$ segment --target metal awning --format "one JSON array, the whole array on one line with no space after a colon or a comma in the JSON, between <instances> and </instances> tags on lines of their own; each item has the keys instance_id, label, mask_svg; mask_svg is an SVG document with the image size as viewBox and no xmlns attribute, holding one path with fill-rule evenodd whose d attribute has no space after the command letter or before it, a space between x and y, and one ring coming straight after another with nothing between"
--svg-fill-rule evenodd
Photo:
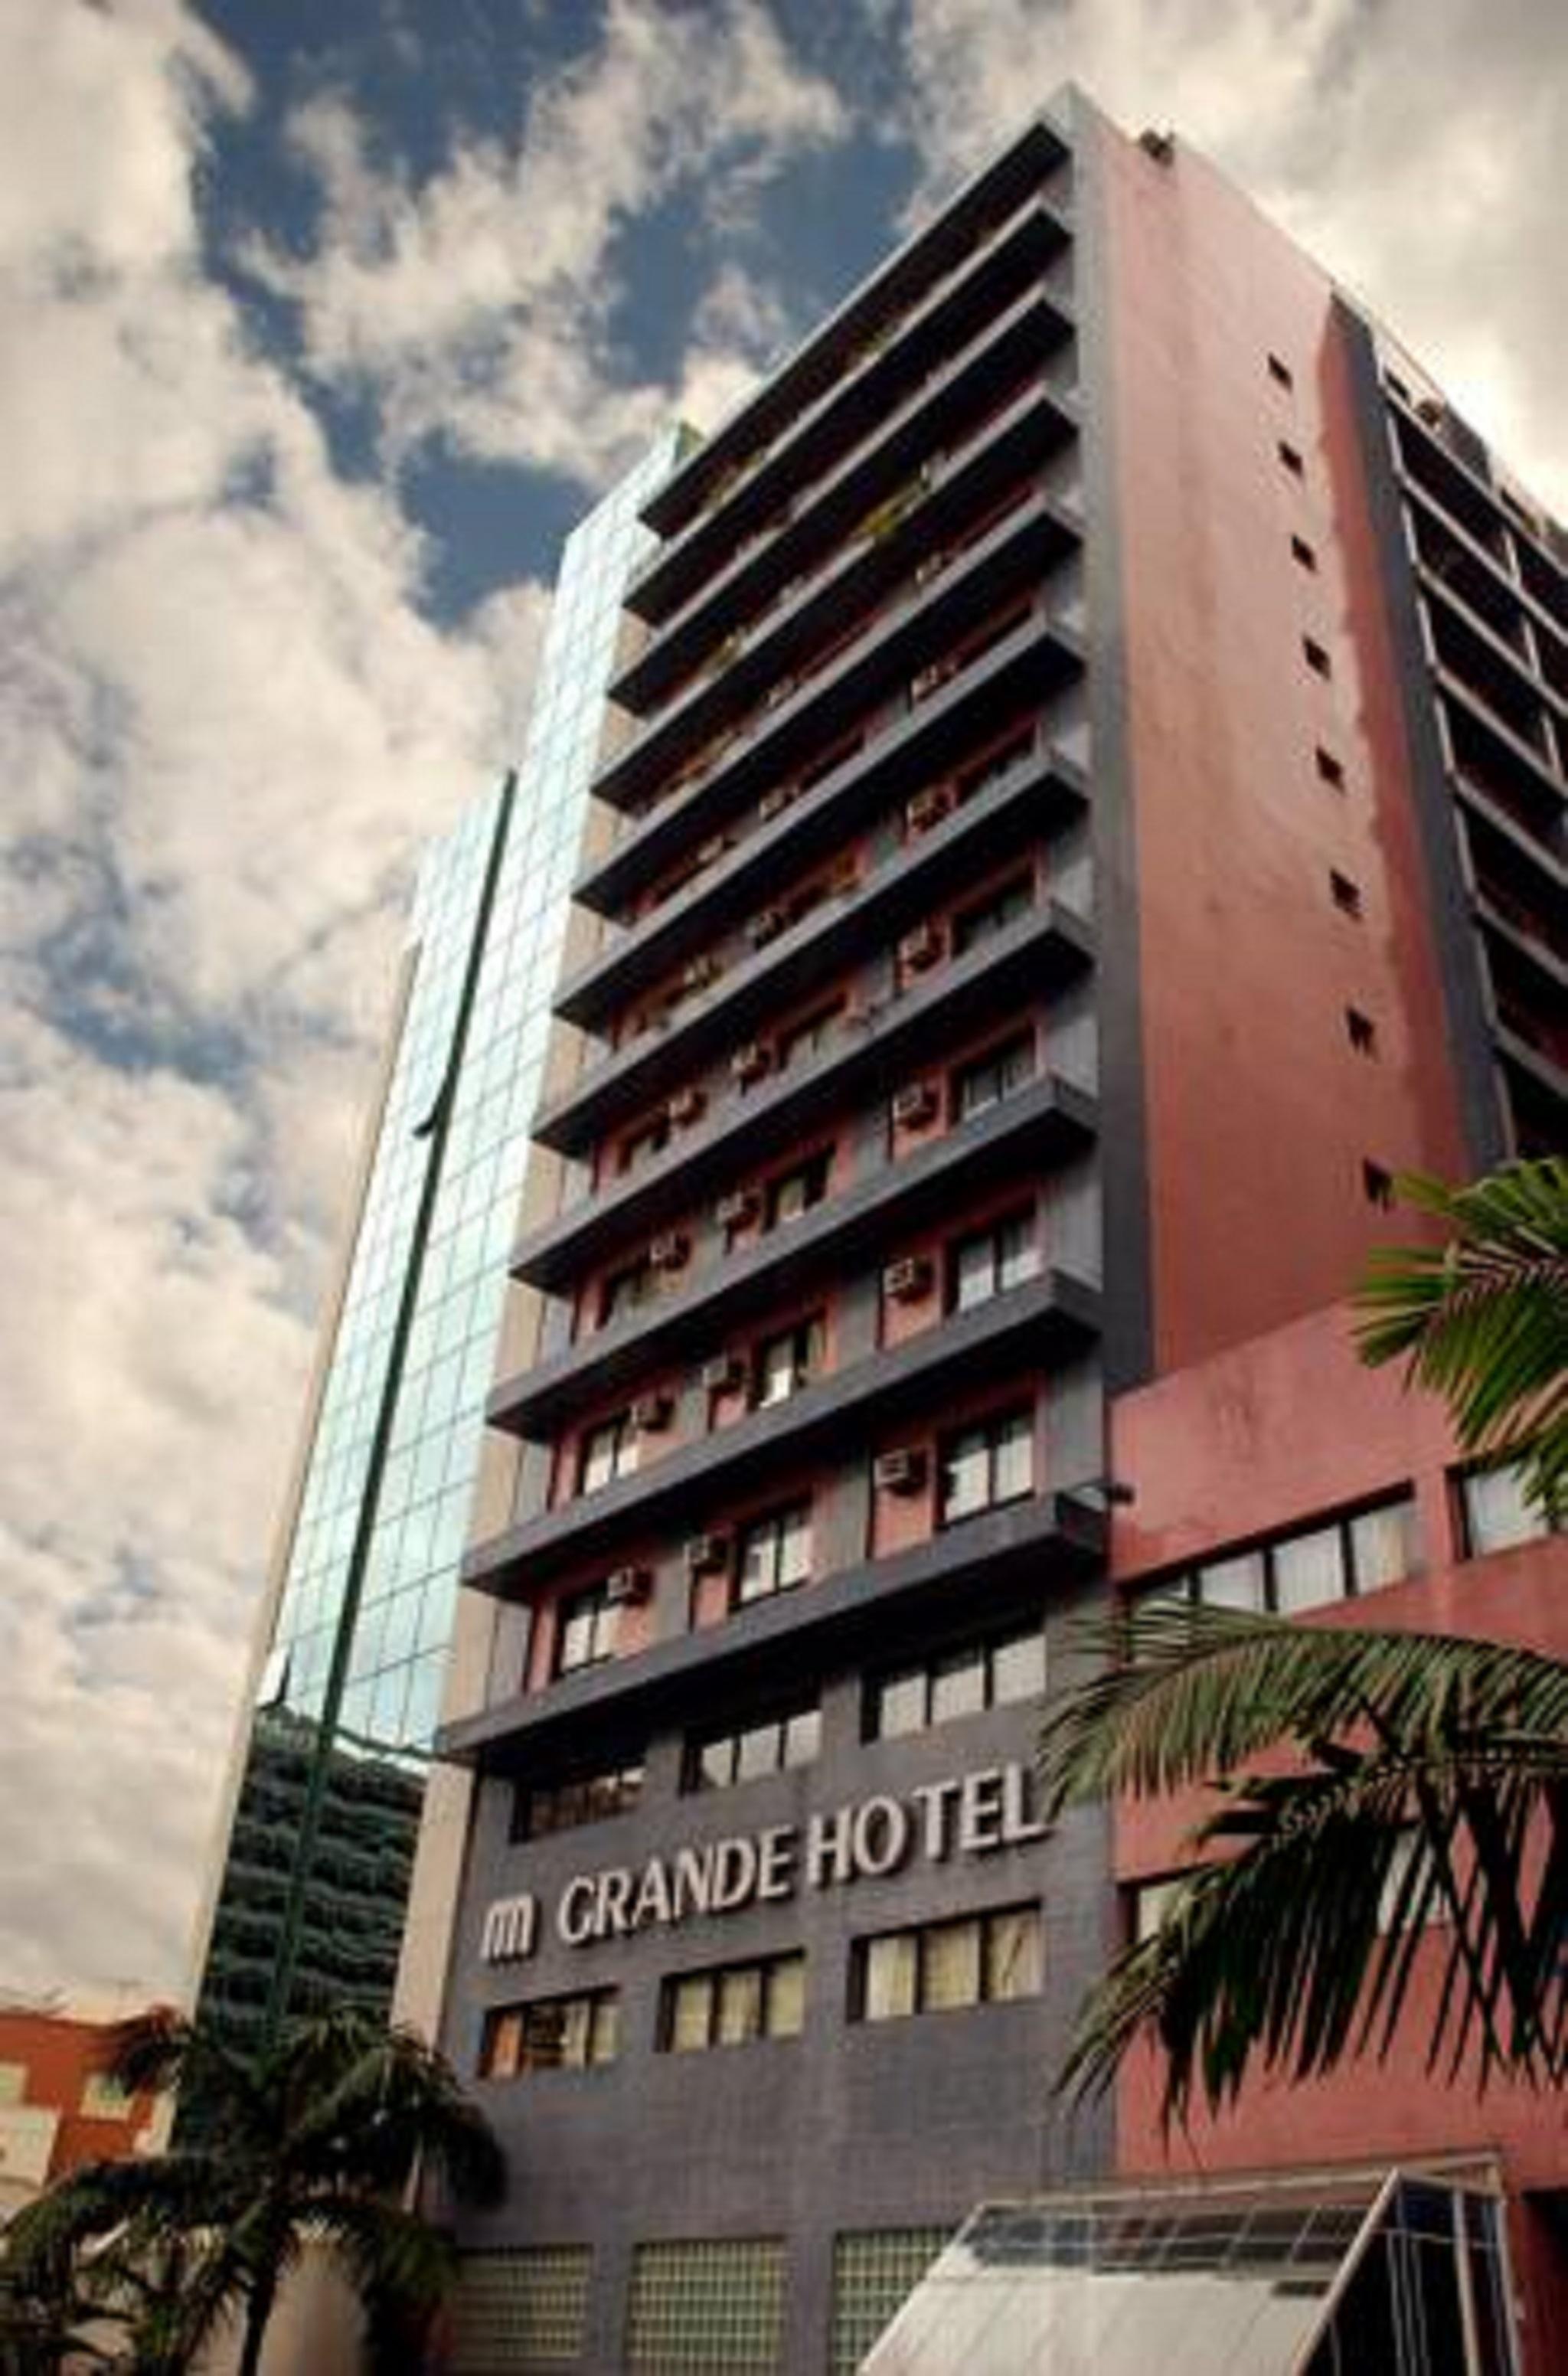
<instances>
[{"instance_id":1,"label":"metal awning","mask_svg":"<svg viewBox=\"0 0 1568 2376\"><path fill-rule=\"evenodd\" d=\"M944 2250L861 2364L861 2376L1331 2376L1375 2366L1381 2376L1512 2376L1515 2369L1500 2192L1484 2181L1397 2171L1172 2192L1128 2189L981 2205Z\"/></svg>"}]
</instances>

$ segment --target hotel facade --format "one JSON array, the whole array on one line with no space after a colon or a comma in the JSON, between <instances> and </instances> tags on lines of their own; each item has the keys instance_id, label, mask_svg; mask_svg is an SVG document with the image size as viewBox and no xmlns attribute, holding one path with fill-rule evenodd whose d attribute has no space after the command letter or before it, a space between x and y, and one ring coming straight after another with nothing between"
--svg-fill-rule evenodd
<instances>
[{"instance_id":1,"label":"hotel facade","mask_svg":"<svg viewBox=\"0 0 1568 2376\"><path fill-rule=\"evenodd\" d=\"M543 1073L436 1774L427 1795L398 2001L438 2033L506 2145L508 2204L466 2222L453 2368L637 2372L1122 2366L932 2343L910 2289L977 2205L1033 2203L1032 2225L973 2228L968 2273L1083 2263L1077 2213L1146 2243L1111 2269L1264 2269L1289 2346L1230 2358L1198 2329L1192 2367L1284 2368L1323 2323L1313 2368L1552 2370L1568 2358L1562 2109L1521 2092L1443 2086L1410 2046L1312 2087L1249 2089L1234 2114L1165 2140L1151 2063L1075 2114L1051 2093L1081 1995L1183 1862L1176 1810L1082 1811L1045 1829L1031 1778L1041 1698L1074 1673L1075 1619L1150 1587L1334 1622L1434 1625L1568 1650L1568 1546L1533 1526L1508 1478L1465 1475L1437 1411L1356 1364L1342 1300L1371 1247L1399 1234L1392 1182L1565 1145L1564 538L1407 355L1201 159L1163 135L1130 139L1069 92L1008 147L714 434L647 488ZM1181 2360L1158 2286L1129 2368ZM1431 2252L1424 2196L1386 2192L1396 2168L1450 2188Z\"/></svg>"}]
</instances>

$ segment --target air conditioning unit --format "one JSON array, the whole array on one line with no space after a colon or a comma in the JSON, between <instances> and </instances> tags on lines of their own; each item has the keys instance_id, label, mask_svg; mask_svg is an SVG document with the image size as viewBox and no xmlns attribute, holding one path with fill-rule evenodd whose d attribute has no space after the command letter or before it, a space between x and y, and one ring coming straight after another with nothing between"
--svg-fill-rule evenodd
<instances>
[{"instance_id":1,"label":"air conditioning unit","mask_svg":"<svg viewBox=\"0 0 1568 2376\"><path fill-rule=\"evenodd\" d=\"M745 1187L728 1194L719 1200L716 1208L716 1217L720 1228L733 1229L748 1225L758 1218L761 1208L761 1196L754 1188Z\"/></svg>"},{"instance_id":2,"label":"air conditioning unit","mask_svg":"<svg viewBox=\"0 0 1568 2376\"><path fill-rule=\"evenodd\" d=\"M786 930L789 921L788 912L782 905L771 905L759 911L750 923L748 936L754 947L765 946L778 936Z\"/></svg>"},{"instance_id":3,"label":"air conditioning unit","mask_svg":"<svg viewBox=\"0 0 1568 2376\"><path fill-rule=\"evenodd\" d=\"M684 1265L690 1256L690 1241L683 1231L676 1230L662 1233L651 1241L648 1250L648 1262L655 1270L675 1270Z\"/></svg>"},{"instance_id":4,"label":"air conditioning unit","mask_svg":"<svg viewBox=\"0 0 1568 2376\"><path fill-rule=\"evenodd\" d=\"M891 1109L893 1122L900 1128L916 1129L927 1126L936 1116L938 1100L935 1090L930 1083L922 1082L909 1086L895 1095Z\"/></svg>"},{"instance_id":5,"label":"air conditioning unit","mask_svg":"<svg viewBox=\"0 0 1568 2376\"><path fill-rule=\"evenodd\" d=\"M899 960L905 970L917 971L928 969L939 962L944 953L944 935L937 924L926 921L901 939L898 948Z\"/></svg>"},{"instance_id":6,"label":"air conditioning unit","mask_svg":"<svg viewBox=\"0 0 1568 2376\"><path fill-rule=\"evenodd\" d=\"M653 1580L650 1570L641 1565L627 1565L612 1571L606 1579L606 1601L612 1607L645 1604L651 1595Z\"/></svg>"},{"instance_id":7,"label":"air conditioning unit","mask_svg":"<svg viewBox=\"0 0 1568 2376\"><path fill-rule=\"evenodd\" d=\"M918 1301L929 1292L933 1279L932 1265L924 1256L903 1257L888 1265L884 1274L885 1291L890 1299L901 1301Z\"/></svg>"},{"instance_id":8,"label":"air conditioning unit","mask_svg":"<svg viewBox=\"0 0 1568 2376\"><path fill-rule=\"evenodd\" d=\"M735 1081L742 1085L753 1083L766 1075L771 1063L771 1051L766 1042L754 1041L742 1044L731 1058L731 1071Z\"/></svg>"},{"instance_id":9,"label":"air conditioning unit","mask_svg":"<svg viewBox=\"0 0 1568 2376\"><path fill-rule=\"evenodd\" d=\"M878 1491L897 1494L909 1494L920 1491L925 1482L927 1463L925 1452L921 1447L907 1447L886 1452L877 1456L874 1465L874 1482Z\"/></svg>"},{"instance_id":10,"label":"air conditioning unit","mask_svg":"<svg viewBox=\"0 0 1568 2376\"><path fill-rule=\"evenodd\" d=\"M699 868L706 868L717 863L729 852L731 844L728 837L720 834L711 837L699 845L696 854L696 861Z\"/></svg>"},{"instance_id":11,"label":"air conditioning unit","mask_svg":"<svg viewBox=\"0 0 1568 2376\"><path fill-rule=\"evenodd\" d=\"M716 1394L731 1390L743 1383L745 1372L743 1362L736 1353L726 1352L711 1358L704 1364L701 1372L701 1383L706 1391Z\"/></svg>"},{"instance_id":12,"label":"air conditioning unit","mask_svg":"<svg viewBox=\"0 0 1568 2376\"><path fill-rule=\"evenodd\" d=\"M906 826L911 833L918 834L931 830L951 813L956 805L956 795L952 786L946 783L930 787L911 798L905 808Z\"/></svg>"},{"instance_id":13,"label":"air conditioning unit","mask_svg":"<svg viewBox=\"0 0 1568 2376\"><path fill-rule=\"evenodd\" d=\"M758 803L758 816L761 821L767 822L784 812L794 797L793 787L780 784L771 789L762 796Z\"/></svg>"},{"instance_id":14,"label":"air conditioning unit","mask_svg":"<svg viewBox=\"0 0 1568 2376\"><path fill-rule=\"evenodd\" d=\"M667 1119L673 1128L689 1127L700 1119L706 1108L706 1095L702 1088L694 1085L686 1087L673 1094L668 1101L666 1109Z\"/></svg>"},{"instance_id":15,"label":"air conditioning unit","mask_svg":"<svg viewBox=\"0 0 1568 2376\"><path fill-rule=\"evenodd\" d=\"M704 953L691 959L683 969L682 977L683 990L688 993L697 992L712 985L720 978L722 968L717 956L709 953Z\"/></svg>"},{"instance_id":16,"label":"air conditioning unit","mask_svg":"<svg viewBox=\"0 0 1568 2376\"><path fill-rule=\"evenodd\" d=\"M670 1389L659 1388L647 1392L638 1397L632 1406L633 1424L639 1432L658 1432L668 1426L673 1415L674 1398Z\"/></svg>"},{"instance_id":17,"label":"air conditioning unit","mask_svg":"<svg viewBox=\"0 0 1568 2376\"><path fill-rule=\"evenodd\" d=\"M685 1551L685 1562L688 1574L693 1576L724 1572L729 1567L731 1553L731 1538L721 1531L696 1536L688 1540Z\"/></svg>"}]
</instances>

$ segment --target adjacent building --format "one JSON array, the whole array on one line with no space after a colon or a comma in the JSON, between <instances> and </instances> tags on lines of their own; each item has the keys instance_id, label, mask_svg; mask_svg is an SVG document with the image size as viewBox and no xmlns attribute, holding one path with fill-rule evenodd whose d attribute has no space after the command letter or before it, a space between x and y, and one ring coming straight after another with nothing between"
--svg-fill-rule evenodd
<instances>
[{"instance_id":1,"label":"adjacent building","mask_svg":"<svg viewBox=\"0 0 1568 2376\"><path fill-rule=\"evenodd\" d=\"M441 1747L456 1762L428 1800L403 1979L505 2139L515 2179L508 2206L470 2224L452 2363L461 2370L852 2370L943 2242L989 2199L1173 2200L1146 2068L1097 2112L1070 2118L1048 2091L1082 1991L1182 1861L1170 1824L1087 1812L1044 1835L1030 1788L1040 1693L1072 1670L1074 1618L1148 1586L1303 1614L1464 1626L1568 1648L1563 1543L1535 1536L1507 1480L1464 1477L1437 1416L1353 1361L1340 1306L1408 1168L1455 1175L1565 1142L1564 539L1413 362L1206 163L1165 136L1132 140L1067 93L849 300L712 437L641 491L651 547L630 580L532 1162ZM1368 2204L1379 2172L1409 2158L1464 2171L1484 2245L1518 2337L1491 2342L1456 2244L1441 2272L1472 2303L1458 2360L1420 2344L1420 2313L1383 2367L1562 2365L1565 2166L1552 2105L1437 2086L1413 2053L1311 2091L1258 2092L1175 2161L1280 2195Z\"/></svg>"},{"instance_id":2,"label":"adjacent building","mask_svg":"<svg viewBox=\"0 0 1568 2376\"><path fill-rule=\"evenodd\" d=\"M627 572L651 540L636 516L642 496L670 472L679 441L668 435L566 541L520 768L431 847L421 867L387 1047L273 1564L255 1674L255 1710L237 1752L198 1948L201 2014L244 2039L313 2002L390 2007L429 1753L452 1632L457 1563L466 1536L529 1124L540 1095L550 1016Z\"/></svg>"},{"instance_id":3,"label":"adjacent building","mask_svg":"<svg viewBox=\"0 0 1568 2376\"><path fill-rule=\"evenodd\" d=\"M153 2090L127 2090L116 2081L112 2067L124 2024L152 2010L143 1998L125 1993L74 1998L0 1998L0 2225L38 2193L87 2164L123 2159L161 2148L168 2132L168 2099Z\"/></svg>"}]
</instances>

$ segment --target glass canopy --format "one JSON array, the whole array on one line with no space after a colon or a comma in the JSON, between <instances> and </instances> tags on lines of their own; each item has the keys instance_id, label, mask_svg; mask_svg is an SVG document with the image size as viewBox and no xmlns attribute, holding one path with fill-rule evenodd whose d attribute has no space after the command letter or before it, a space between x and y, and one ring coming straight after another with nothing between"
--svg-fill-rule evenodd
<instances>
[{"instance_id":1,"label":"glass canopy","mask_svg":"<svg viewBox=\"0 0 1568 2376\"><path fill-rule=\"evenodd\" d=\"M1499 2199L1479 2189L1397 2172L1322 2186L1073 2194L980 2207L941 2253L864 2360L863 2376L1515 2376Z\"/></svg>"}]
</instances>

